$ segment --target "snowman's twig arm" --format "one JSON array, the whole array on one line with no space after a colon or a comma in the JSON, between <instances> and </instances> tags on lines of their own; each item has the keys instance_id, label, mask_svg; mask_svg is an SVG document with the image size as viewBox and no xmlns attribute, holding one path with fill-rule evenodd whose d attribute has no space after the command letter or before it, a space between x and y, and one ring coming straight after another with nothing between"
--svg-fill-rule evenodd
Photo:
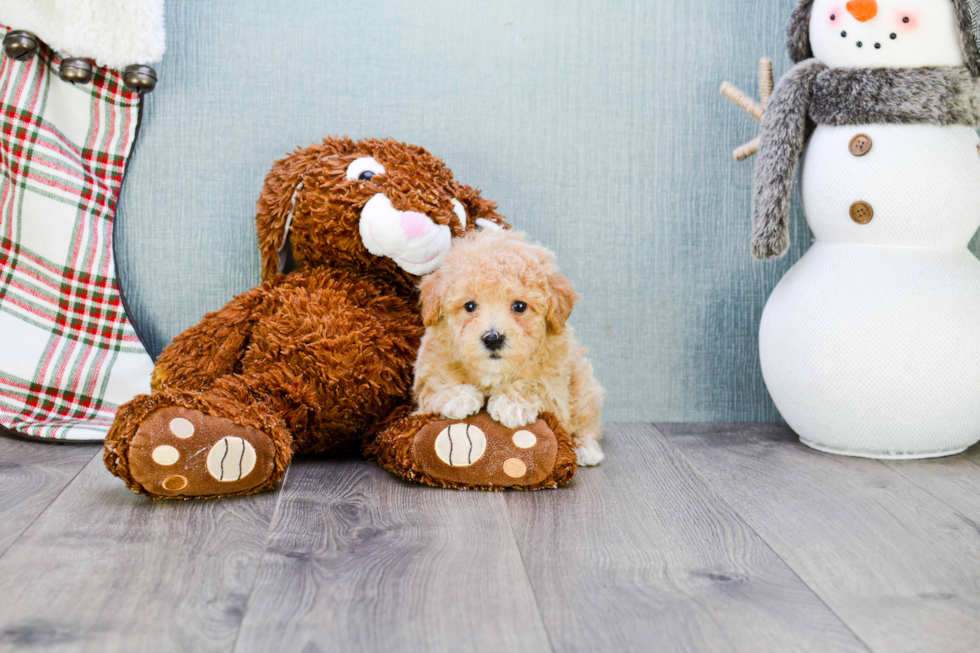
<instances>
[{"instance_id":1,"label":"snowman's twig arm","mask_svg":"<svg viewBox=\"0 0 980 653\"><path fill-rule=\"evenodd\" d=\"M728 82L723 82L720 88L721 94L727 98L744 111L756 119L761 121L764 113L764 107L735 86Z\"/></svg>"},{"instance_id":2,"label":"snowman's twig arm","mask_svg":"<svg viewBox=\"0 0 980 653\"><path fill-rule=\"evenodd\" d=\"M780 80L774 91L763 116L759 147L759 156L756 162L753 201L752 255L759 259L765 259L782 256L789 247L787 223L790 210L790 199L797 165L806 141L806 127L814 80L824 66L812 58L797 65Z\"/></svg>"},{"instance_id":3,"label":"snowman's twig arm","mask_svg":"<svg viewBox=\"0 0 980 653\"><path fill-rule=\"evenodd\" d=\"M733 153L735 160L739 162L743 161L758 152L760 141L760 137L756 137L755 139L744 144L736 149Z\"/></svg>"},{"instance_id":4,"label":"snowman's twig arm","mask_svg":"<svg viewBox=\"0 0 980 653\"><path fill-rule=\"evenodd\" d=\"M757 102L745 93L729 82L723 82L720 88L720 93L757 120L761 122L773 90L773 84L772 61L764 57L759 61L759 78L760 98L761 102ZM737 148L733 153L735 160L740 162L757 153L759 146L759 138L755 138Z\"/></svg>"},{"instance_id":5,"label":"snowman's twig arm","mask_svg":"<svg viewBox=\"0 0 980 653\"><path fill-rule=\"evenodd\" d=\"M770 59L763 57L759 63L759 74L760 96L761 104L764 110L768 105L774 88L773 69L773 65Z\"/></svg>"}]
</instances>

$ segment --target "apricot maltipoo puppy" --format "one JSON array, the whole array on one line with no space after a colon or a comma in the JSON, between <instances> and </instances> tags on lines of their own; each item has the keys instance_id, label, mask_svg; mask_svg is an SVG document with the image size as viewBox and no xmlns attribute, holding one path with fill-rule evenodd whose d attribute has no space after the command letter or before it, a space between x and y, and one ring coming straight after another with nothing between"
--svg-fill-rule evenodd
<instances>
[{"instance_id":1,"label":"apricot maltipoo puppy","mask_svg":"<svg viewBox=\"0 0 980 653\"><path fill-rule=\"evenodd\" d=\"M600 446L602 390L571 327L565 326L577 297L571 283L559 273L552 251L525 241L524 234L500 230L474 233L455 241L440 268L423 279L420 286L423 319L426 329L416 361L414 391L420 413L440 413L450 419L464 419L486 408L492 418L511 430L533 424L541 412L553 413L574 439L579 465L596 465L605 457Z\"/></svg>"}]
</instances>

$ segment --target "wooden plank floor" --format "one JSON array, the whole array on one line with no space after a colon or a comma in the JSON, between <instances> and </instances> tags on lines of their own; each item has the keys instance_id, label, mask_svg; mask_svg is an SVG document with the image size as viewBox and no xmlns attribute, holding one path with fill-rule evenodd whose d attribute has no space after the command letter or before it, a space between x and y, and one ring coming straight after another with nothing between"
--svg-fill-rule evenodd
<instances>
[{"instance_id":1,"label":"wooden plank floor","mask_svg":"<svg viewBox=\"0 0 980 653\"><path fill-rule=\"evenodd\" d=\"M621 425L608 427L606 462L558 491L501 494L436 490L404 483L363 461L298 460L276 492L222 501L153 502L131 493L102 467L100 447L42 445L0 437L0 651L688 651L977 651L980 638L980 446L955 458L917 462L882 462L823 455L801 446L785 427L770 425Z\"/></svg>"}]
</instances>

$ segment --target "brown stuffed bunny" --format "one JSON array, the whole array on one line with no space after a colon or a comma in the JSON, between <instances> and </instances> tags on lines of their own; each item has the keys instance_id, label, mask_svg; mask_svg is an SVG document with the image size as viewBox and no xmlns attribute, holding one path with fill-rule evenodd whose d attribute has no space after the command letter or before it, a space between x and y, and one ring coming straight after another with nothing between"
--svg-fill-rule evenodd
<instances>
[{"instance_id":1,"label":"brown stuffed bunny","mask_svg":"<svg viewBox=\"0 0 980 653\"><path fill-rule=\"evenodd\" d=\"M258 203L257 226L265 283L235 299L177 337L160 355L153 376L153 394L140 396L120 408L105 444L105 464L134 491L158 498L200 498L246 494L272 488L282 479L294 453L346 454L359 451L401 476L438 487L526 488L551 487L569 480L575 472L575 456L569 436L550 414L531 427L540 445L524 454L526 473L518 479L499 472L491 454L461 477L456 466L427 453L437 438L458 438L459 429L484 432L487 448L514 435L482 413L458 424L434 415L411 414L412 368L423 332L416 286L421 276L439 267L453 239L474 228L506 228L493 203L481 198L477 189L456 182L444 163L419 147L391 141L333 138L296 152L273 165Z\"/></svg>"}]
</instances>

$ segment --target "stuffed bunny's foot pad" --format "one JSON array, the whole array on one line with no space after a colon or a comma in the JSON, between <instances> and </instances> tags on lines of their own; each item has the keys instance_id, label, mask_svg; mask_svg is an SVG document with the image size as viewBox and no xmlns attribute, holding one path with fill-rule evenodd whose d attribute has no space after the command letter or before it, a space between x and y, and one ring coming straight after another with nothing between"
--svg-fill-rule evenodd
<instances>
[{"instance_id":1,"label":"stuffed bunny's foot pad","mask_svg":"<svg viewBox=\"0 0 980 653\"><path fill-rule=\"evenodd\" d=\"M133 479L151 495L160 498L178 498L209 497L244 493L269 481L275 471L275 445L269 436L254 428L237 425L229 419L211 416L196 410L174 406L155 411L140 425L130 444L129 465Z\"/></svg>"},{"instance_id":2,"label":"stuffed bunny's foot pad","mask_svg":"<svg viewBox=\"0 0 980 653\"><path fill-rule=\"evenodd\" d=\"M416 434L412 447L412 455L424 472L434 479L477 487L527 487L539 484L550 476L555 469L558 456L558 440L543 418L521 429L509 429L496 422L484 411L464 420L440 420L429 423Z\"/></svg>"}]
</instances>

